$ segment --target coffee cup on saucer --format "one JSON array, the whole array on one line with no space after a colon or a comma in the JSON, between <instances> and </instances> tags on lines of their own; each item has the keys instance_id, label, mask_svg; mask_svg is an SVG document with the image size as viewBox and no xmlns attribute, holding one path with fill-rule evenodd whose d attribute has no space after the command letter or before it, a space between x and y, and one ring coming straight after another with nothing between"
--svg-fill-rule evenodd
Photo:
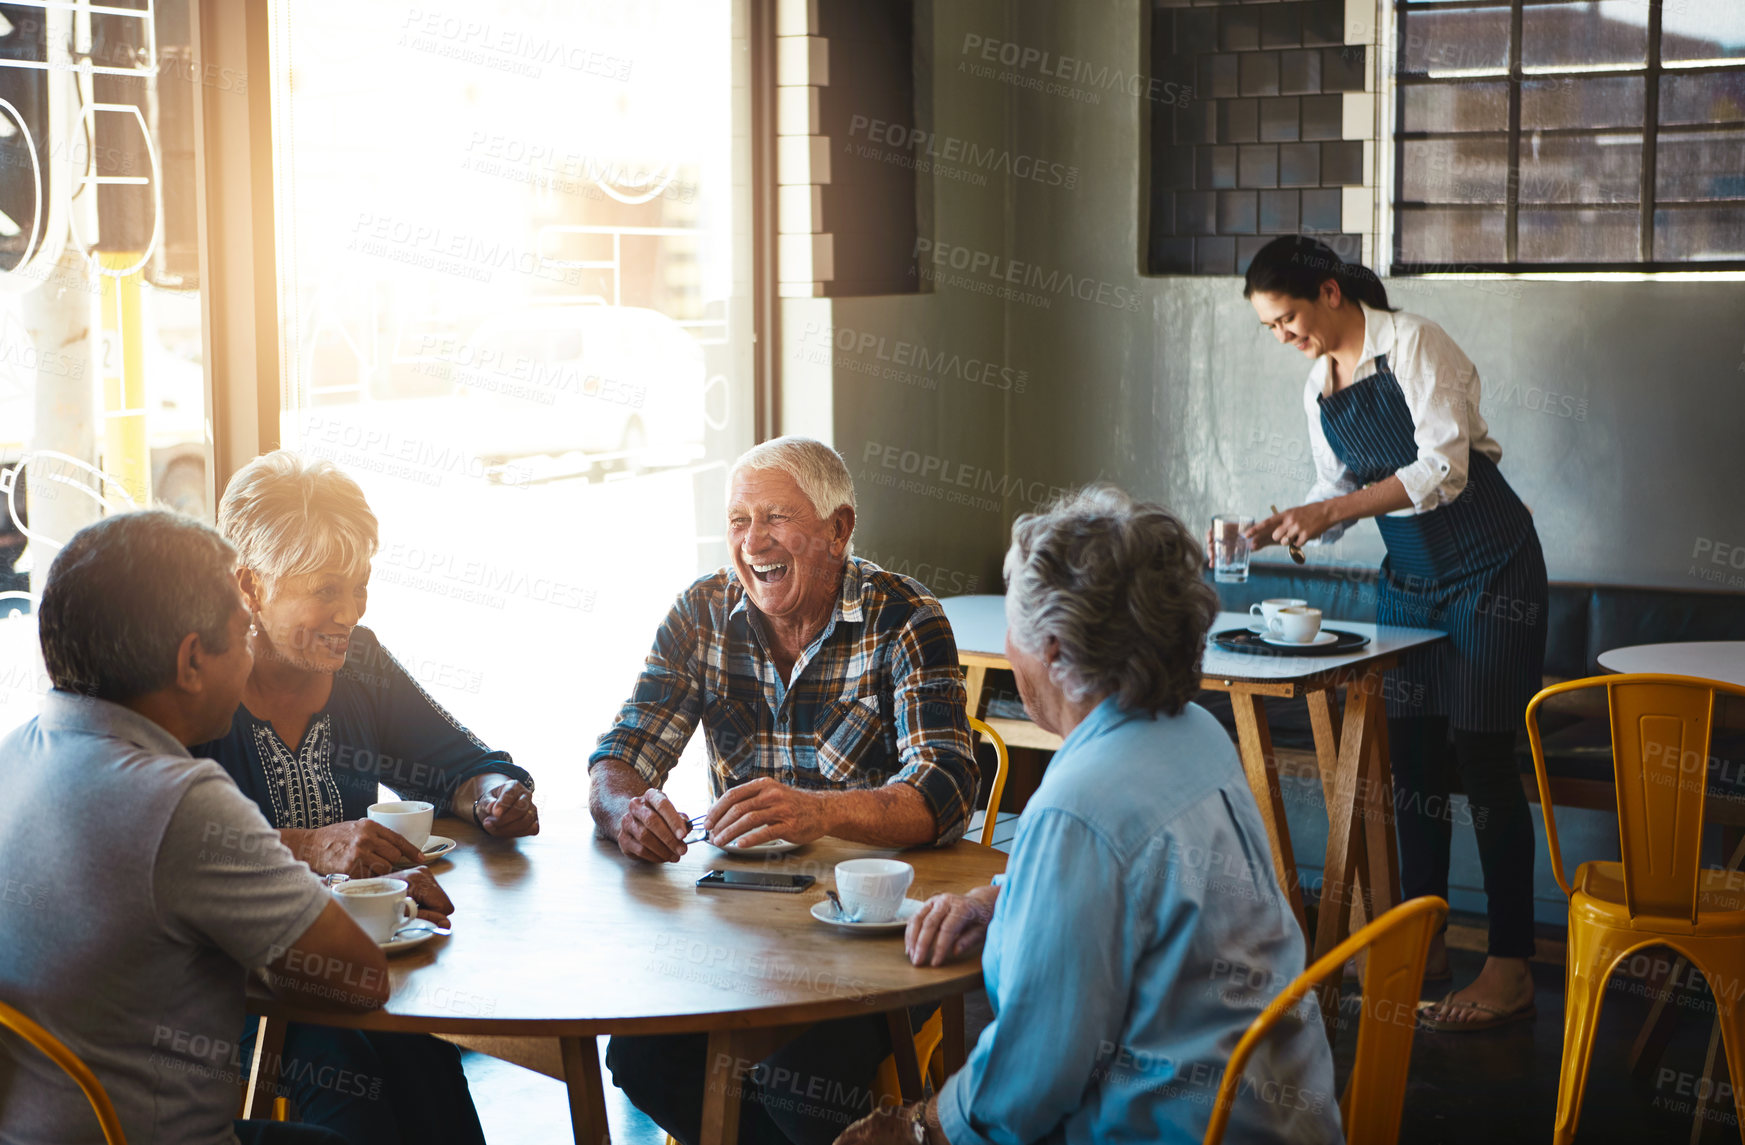
<instances>
[{"instance_id":1,"label":"coffee cup on saucer","mask_svg":"<svg viewBox=\"0 0 1745 1145\"><path fill-rule=\"evenodd\" d=\"M840 862L835 867L836 889L845 913L855 921L865 923L882 923L894 920L914 876L914 867L900 860L868 858Z\"/></svg>"},{"instance_id":2,"label":"coffee cup on saucer","mask_svg":"<svg viewBox=\"0 0 1745 1145\"><path fill-rule=\"evenodd\" d=\"M422 801L396 801L372 804L368 809L369 819L401 835L414 847L422 851L430 836L434 815L434 804Z\"/></svg>"},{"instance_id":3,"label":"coffee cup on saucer","mask_svg":"<svg viewBox=\"0 0 1745 1145\"><path fill-rule=\"evenodd\" d=\"M1307 643L1315 640L1319 633L1322 620L1322 610L1304 606L1293 606L1280 609L1275 619L1270 622L1271 633L1279 639L1295 643Z\"/></svg>"},{"instance_id":4,"label":"coffee cup on saucer","mask_svg":"<svg viewBox=\"0 0 1745 1145\"><path fill-rule=\"evenodd\" d=\"M417 917L417 905L408 895L408 885L404 880L383 877L351 880L333 886L331 893L342 907L373 941L380 943L388 941L404 925Z\"/></svg>"},{"instance_id":5,"label":"coffee cup on saucer","mask_svg":"<svg viewBox=\"0 0 1745 1145\"><path fill-rule=\"evenodd\" d=\"M1258 621L1258 627L1275 633L1273 622L1282 609L1307 606L1307 600L1300 598L1270 598L1250 606L1250 615Z\"/></svg>"}]
</instances>

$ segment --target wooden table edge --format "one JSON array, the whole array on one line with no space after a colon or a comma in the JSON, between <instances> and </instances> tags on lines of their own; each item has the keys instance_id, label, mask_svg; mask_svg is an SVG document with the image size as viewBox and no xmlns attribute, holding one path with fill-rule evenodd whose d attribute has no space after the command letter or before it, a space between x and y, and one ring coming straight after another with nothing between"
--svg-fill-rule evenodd
<instances>
[{"instance_id":1,"label":"wooden table edge","mask_svg":"<svg viewBox=\"0 0 1745 1145\"><path fill-rule=\"evenodd\" d=\"M807 1001L756 1009L642 1017L566 1018L502 1018L487 1016L435 1015L399 1015L378 1010L353 1012L302 1009L253 994L247 999L247 1016L337 1028L406 1033L498 1034L503 1036L560 1038L623 1034L699 1033L817 1023L848 1017L878 1014L962 994L983 986L982 970L978 959L970 969L920 985L821 1002Z\"/></svg>"}]
</instances>

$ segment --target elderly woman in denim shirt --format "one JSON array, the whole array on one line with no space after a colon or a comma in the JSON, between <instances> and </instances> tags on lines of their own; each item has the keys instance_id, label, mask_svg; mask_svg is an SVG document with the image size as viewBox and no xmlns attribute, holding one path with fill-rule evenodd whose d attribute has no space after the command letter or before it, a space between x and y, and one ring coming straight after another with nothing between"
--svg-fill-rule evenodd
<instances>
[{"instance_id":1,"label":"elderly woman in denim shirt","mask_svg":"<svg viewBox=\"0 0 1745 1145\"><path fill-rule=\"evenodd\" d=\"M1105 487L1087 490L1039 514L1019 518L1006 562L1009 657L1029 715L1065 739L1020 821L1007 872L992 886L931 899L908 926L905 948L914 963L936 965L980 951L994 1015L963 1067L930 1102L857 1121L838 1143L1199 1142L1228 1056L1251 1021L1305 965L1305 941L1276 881L1262 822L1229 736L1194 703L1202 648L1218 602L1200 578L1201 545L1168 511ZM1312 999L1280 1027L1253 1060L1235 1107L1229 1140L1341 1141L1331 1053Z\"/></svg>"}]
</instances>

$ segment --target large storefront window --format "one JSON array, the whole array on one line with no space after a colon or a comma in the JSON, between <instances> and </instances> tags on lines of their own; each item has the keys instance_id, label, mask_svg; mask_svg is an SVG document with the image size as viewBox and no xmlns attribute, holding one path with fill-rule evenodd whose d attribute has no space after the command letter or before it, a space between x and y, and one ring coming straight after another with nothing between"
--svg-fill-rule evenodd
<instances>
[{"instance_id":1,"label":"large storefront window","mask_svg":"<svg viewBox=\"0 0 1745 1145\"><path fill-rule=\"evenodd\" d=\"M737 5L706 0L436 7L340 0L300 0L284 10L275 43L285 446L337 463L361 483L382 526L365 621L438 701L487 740L537 767L548 804L581 799L586 755L630 686L664 610L698 571L720 565L725 463L751 442L743 23Z\"/></svg>"},{"instance_id":2,"label":"large storefront window","mask_svg":"<svg viewBox=\"0 0 1745 1145\"><path fill-rule=\"evenodd\" d=\"M206 74L192 65L187 0L154 0L134 8L68 4L0 5L0 735L34 714L48 685L37 643L34 605L50 561L73 532L107 512L154 505L210 518L198 235L194 213L194 116L199 100L238 98L247 80L239 75Z\"/></svg>"}]
</instances>

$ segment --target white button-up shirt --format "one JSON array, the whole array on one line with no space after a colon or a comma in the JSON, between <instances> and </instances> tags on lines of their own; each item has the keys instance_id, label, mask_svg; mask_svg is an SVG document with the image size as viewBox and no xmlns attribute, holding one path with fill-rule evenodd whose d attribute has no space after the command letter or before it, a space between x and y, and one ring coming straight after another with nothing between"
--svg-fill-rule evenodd
<instances>
[{"instance_id":1,"label":"white button-up shirt","mask_svg":"<svg viewBox=\"0 0 1745 1145\"><path fill-rule=\"evenodd\" d=\"M1361 303L1365 321L1364 346L1352 384L1377 373L1377 358L1385 353L1412 415L1418 458L1395 472L1413 504L1388 515L1404 516L1431 511L1457 498L1466 486L1470 452L1476 450L1498 463L1502 453L1479 410L1481 384L1476 367L1439 324L1412 313L1380 311ZM1305 502L1329 500L1357 490L1361 485L1334 453L1324 433L1318 399L1327 388L1331 357L1323 354L1312 367L1302 394L1317 478ZM1341 522L1320 536L1322 544L1337 540L1347 526Z\"/></svg>"}]
</instances>

